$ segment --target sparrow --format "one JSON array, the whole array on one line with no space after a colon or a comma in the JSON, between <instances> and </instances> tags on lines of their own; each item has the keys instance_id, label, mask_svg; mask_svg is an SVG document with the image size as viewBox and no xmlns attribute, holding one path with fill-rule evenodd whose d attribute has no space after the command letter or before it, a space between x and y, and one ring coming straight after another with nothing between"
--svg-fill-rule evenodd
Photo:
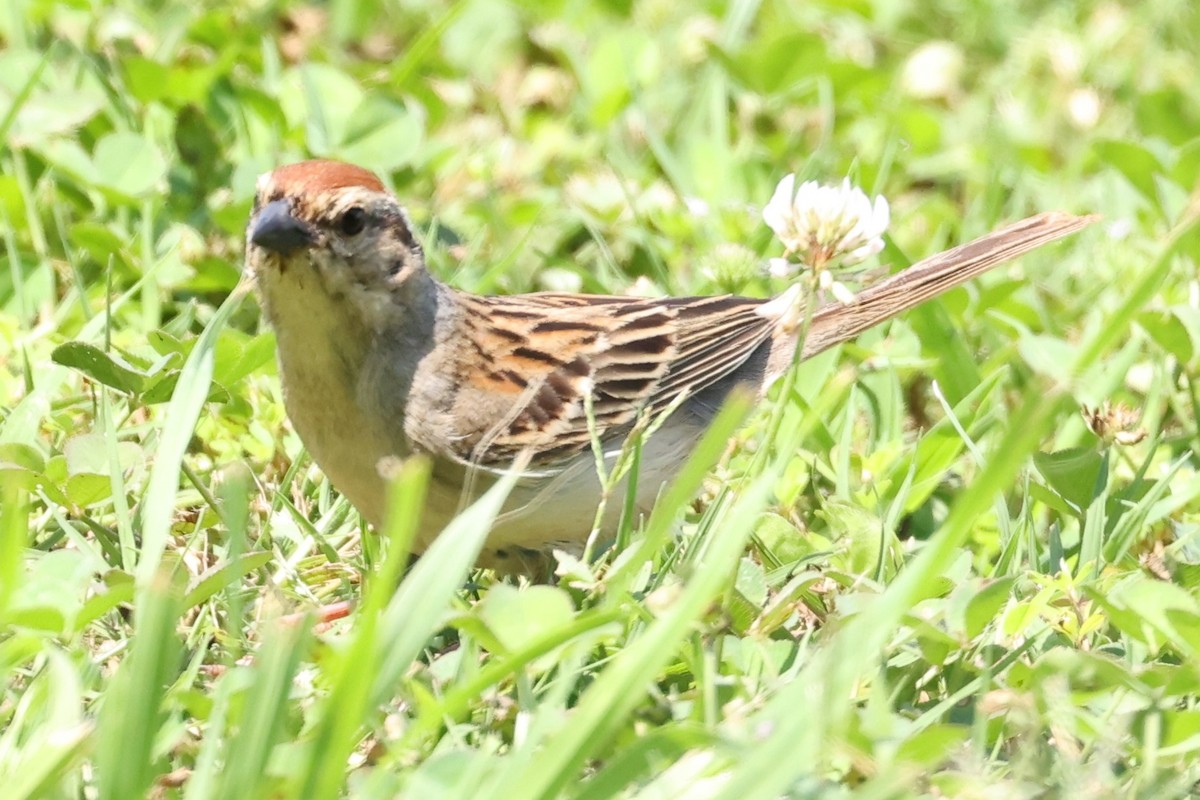
<instances>
[{"instance_id":1,"label":"sparrow","mask_svg":"<svg viewBox=\"0 0 1200 800\"><path fill-rule=\"evenodd\" d=\"M744 386L760 395L792 364L799 337L795 315L799 284L772 300L727 295L654 299L558 293L480 296L453 289L431 274L407 213L375 174L352 164L316 159L281 167L259 178L246 240L247 271L255 283L266 318L274 330L285 406L292 424L317 465L373 527L384 523L389 465L416 453L431 459L432 473L414 550L421 553L460 509L521 458L523 473L489 536L479 565L519 573L556 548L578 554L592 532L602 491L592 447L589 413L604 453L614 454L642 416L675 408L643 446L638 481L608 501L601 529L615 528L629 490L638 511L647 512L731 391ZM858 293L851 303L829 302L815 309L803 342L803 357L813 356L1010 259L1090 225L1092 219L1055 211L1038 215L924 260Z\"/></svg>"}]
</instances>

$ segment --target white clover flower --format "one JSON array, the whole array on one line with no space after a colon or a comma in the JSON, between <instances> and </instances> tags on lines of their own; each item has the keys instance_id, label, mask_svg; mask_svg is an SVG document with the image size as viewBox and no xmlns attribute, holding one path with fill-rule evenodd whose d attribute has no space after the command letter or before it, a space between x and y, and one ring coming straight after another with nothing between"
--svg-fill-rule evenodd
<instances>
[{"instance_id":1,"label":"white clover flower","mask_svg":"<svg viewBox=\"0 0 1200 800\"><path fill-rule=\"evenodd\" d=\"M800 265L793 263L786 258L779 257L769 259L767 272L773 277L780 278L785 278L790 277L798 271Z\"/></svg>"},{"instance_id":2,"label":"white clover flower","mask_svg":"<svg viewBox=\"0 0 1200 800\"><path fill-rule=\"evenodd\" d=\"M1067 105L1067 111L1071 122L1078 130L1088 130L1096 126L1102 116L1102 104L1099 94L1093 89L1089 87L1075 88L1068 96Z\"/></svg>"},{"instance_id":3,"label":"white clover flower","mask_svg":"<svg viewBox=\"0 0 1200 800\"><path fill-rule=\"evenodd\" d=\"M833 275L830 271L826 270L819 273L819 287L824 291L828 292L839 302L843 304L851 304L856 301L856 296L852 290L840 281L834 280Z\"/></svg>"},{"instance_id":4,"label":"white clover flower","mask_svg":"<svg viewBox=\"0 0 1200 800\"><path fill-rule=\"evenodd\" d=\"M823 270L818 273L818 287L821 291L831 294L839 303L850 304L856 300L856 296L852 290L842 282L835 280L831 271ZM803 266L792 262L785 258L771 258L768 263L767 273L776 278L788 278L794 276Z\"/></svg>"},{"instance_id":5,"label":"white clover flower","mask_svg":"<svg viewBox=\"0 0 1200 800\"><path fill-rule=\"evenodd\" d=\"M1106 233L1111 240L1119 241L1128 237L1133 231L1133 220L1129 217L1116 218L1106 226Z\"/></svg>"},{"instance_id":6,"label":"white clover flower","mask_svg":"<svg viewBox=\"0 0 1200 800\"><path fill-rule=\"evenodd\" d=\"M687 196L683 198L686 207L689 213L698 218L708 217L711 212L711 207L708 202L700 198L693 196Z\"/></svg>"},{"instance_id":7,"label":"white clover flower","mask_svg":"<svg viewBox=\"0 0 1200 800\"><path fill-rule=\"evenodd\" d=\"M902 89L911 96L918 99L949 99L958 93L961 75L965 64L964 52L954 43L947 41L931 41L923 44L913 51L904 64L900 81Z\"/></svg>"},{"instance_id":8,"label":"white clover flower","mask_svg":"<svg viewBox=\"0 0 1200 800\"><path fill-rule=\"evenodd\" d=\"M795 174L789 174L780 181L770 201L762 212L763 219L773 230L786 248L786 255L799 254L804 265L817 272L836 262L840 267L853 265L881 251L884 245L882 237L889 223L889 209L886 199L879 196L872 202L864 192L845 179L840 186L821 185L815 181L804 182L795 190ZM784 267L772 263L771 274L784 271Z\"/></svg>"}]
</instances>

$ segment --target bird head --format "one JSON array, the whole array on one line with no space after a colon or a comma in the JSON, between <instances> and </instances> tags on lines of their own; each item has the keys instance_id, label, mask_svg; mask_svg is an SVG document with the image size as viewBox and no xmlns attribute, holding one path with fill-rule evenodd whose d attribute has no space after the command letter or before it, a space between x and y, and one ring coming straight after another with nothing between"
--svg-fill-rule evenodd
<instances>
[{"instance_id":1,"label":"bird head","mask_svg":"<svg viewBox=\"0 0 1200 800\"><path fill-rule=\"evenodd\" d=\"M247 233L247 266L259 281L276 279L285 273L315 271L328 292L350 286L370 290L397 286L424 269L424 256L405 211L376 175L357 166L331 160L312 160L284 166L260 177Z\"/></svg>"}]
</instances>

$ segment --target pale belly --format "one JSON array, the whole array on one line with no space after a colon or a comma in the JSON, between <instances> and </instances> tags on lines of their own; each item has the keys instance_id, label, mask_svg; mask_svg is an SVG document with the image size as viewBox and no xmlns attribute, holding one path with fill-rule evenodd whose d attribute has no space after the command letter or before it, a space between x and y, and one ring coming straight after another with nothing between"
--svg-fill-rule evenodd
<instances>
[{"instance_id":1,"label":"pale belly","mask_svg":"<svg viewBox=\"0 0 1200 800\"><path fill-rule=\"evenodd\" d=\"M511 493L490 533L479 561L482 566L521 570L521 565L530 560L530 551L547 554L555 548L580 555L595 528L599 545L610 541L626 504L626 485L618 484L605 499L591 454L588 450L555 475L523 479ZM313 458L332 483L377 530L385 523L388 490L387 475L410 453L398 451L387 432L375 431L355 402L293 403L291 397L326 397L339 391L335 386L305 387L290 385L303 378L285 379L285 396L289 417ZM413 551L424 552L451 520L493 484L493 476L479 471L470 481L461 466L435 462L422 510ZM641 515L648 515L664 484L672 478L703 429L697 426L683 424L663 426L644 446L634 508Z\"/></svg>"},{"instance_id":2,"label":"pale belly","mask_svg":"<svg viewBox=\"0 0 1200 800\"><path fill-rule=\"evenodd\" d=\"M556 475L522 480L510 495L487 540L480 564L504 569L515 562L519 572L521 562L529 562L531 553L549 554L556 549L580 556L593 532L596 545L603 546L611 542L625 510L629 488L624 480L611 487L606 497L596 473L594 457L590 451L579 456ZM665 425L644 444L633 506L636 525L649 514L665 485L673 478L703 432L702 425L685 423L686 416L680 413L677 423ZM457 472L452 480L439 481L435 473L426 502L421 547L425 548L465 505ZM492 484L485 476L474 482L472 496L476 497Z\"/></svg>"}]
</instances>

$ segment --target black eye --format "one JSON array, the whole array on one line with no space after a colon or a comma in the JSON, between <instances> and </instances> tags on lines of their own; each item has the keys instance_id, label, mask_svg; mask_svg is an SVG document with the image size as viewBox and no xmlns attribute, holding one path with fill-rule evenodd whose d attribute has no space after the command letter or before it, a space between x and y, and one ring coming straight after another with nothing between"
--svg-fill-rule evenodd
<instances>
[{"instance_id":1,"label":"black eye","mask_svg":"<svg viewBox=\"0 0 1200 800\"><path fill-rule=\"evenodd\" d=\"M343 235L350 236L356 236L364 230L367 220L367 213L360 207L354 206L343 213L338 220L337 224L340 231Z\"/></svg>"}]
</instances>

